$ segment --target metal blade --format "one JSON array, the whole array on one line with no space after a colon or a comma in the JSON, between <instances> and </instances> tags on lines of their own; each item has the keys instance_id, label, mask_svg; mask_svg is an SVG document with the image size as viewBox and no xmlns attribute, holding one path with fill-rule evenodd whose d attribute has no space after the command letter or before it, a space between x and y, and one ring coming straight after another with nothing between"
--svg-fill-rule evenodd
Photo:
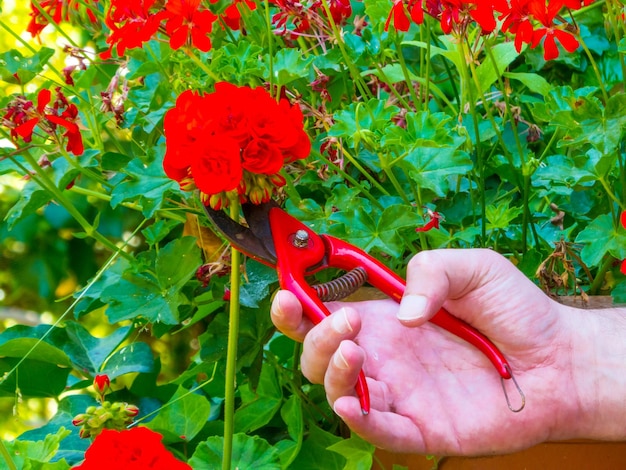
<instances>
[{"instance_id":1,"label":"metal blade","mask_svg":"<svg viewBox=\"0 0 626 470\"><path fill-rule=\"evenodd\" d=\"M247 203L242 206L249 227L244 226L233 220L223 211L219 210L215 210L207 206L204 207L206 214L218 231L238 250L250 257L264 264L275 267L277 260L267 214L270 208L276 205L263 204L256 207Z\"/></svg>"}]
</instances>

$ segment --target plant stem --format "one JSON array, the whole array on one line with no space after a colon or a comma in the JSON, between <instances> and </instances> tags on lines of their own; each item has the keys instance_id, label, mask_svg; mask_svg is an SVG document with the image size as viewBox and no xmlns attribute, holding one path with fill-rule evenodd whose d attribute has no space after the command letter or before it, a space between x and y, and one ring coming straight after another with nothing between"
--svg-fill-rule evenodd
<instances>
[{"instance_id":1,"label":"plant stem","mask_svg":"<svg viewBox=\"0 0 626 470\"><path fill-rule=\"evenodd\" d=\"M6 463L9 470L17 470L17 467L13 461L11 456L8 451L2 439L0 439L0 454L3 458Z\"/></svg>"},{"instance_id":2,"label":"plant stem","mask_svg":"<svg viewBox=\"0 0 626 470\"><path fill-rule=\"evenodd\" d=\"M320 153L319 158L327 165L332 168L346 180L350 182L354 186L359 189L361 193L367 198L377 207L382 210L383 208L379 201L375 197L371 195L369 191L364 188L357 180L343 170L337 165Z\"/></svg>"},{"instance_id":3,"label":"plant stem","mask_svg":"<svg viewBox=\"0 0 626 470\"><path fill-rule=\"evenodd\" d=\"M372 95L369 89L365 83L362 76L347 52L345 46L341 33L334 20L327 0L322 0L322 7L331 26L335 40L338 46L352 77L353 80L364 99L371 99Z\"/></svg>"},{"instance_id":4,"label":"plant stem","mask_svg":"<svg viewBox=\"0 0 626 470\"><path fill-rule=\"evenodd\" d=\"M413 102L413 109L416 110L419 103L418 98L413 85L402 51L402 44L399 37L397 31L394 38L396 47L396 52L406 84L409 89L410 95ZM426 82L430 78L426 75ZM427 60L428 63L428 57Z\"/></svg>"},{"instance_id":5,"label":"plant stem","mask_svg":"<svg viewBox=\"0 0 626 470\"><path fill-rule=\"evenodd\" d=\"M605 105L608 101L609 97L603 82L602 74L600 72L597 64L581 35L579 34L577 39L585 52L594 72L603 96L604 101Z\"/></svg>"},{"instance_id":6,"label":"plant stem","mask_svg":"<svg viewBox=\"0 0 626 470\"><path fill-rule=\"evenodd\" d=\"M601 287L605 280L605 274L610 268L614 261L614 258L609 254L604 261L604 262L599 268L589 289L589 293L592 295L595 295Z\"/></svg>"},{"instance_id":7,"label":"plant stem","mask_svg":"<svg viewBox=\"0 0 626 470\"><path fill-rule=\"evenodd\" d=\"M236 378L237 352L239 329L239 316L240 270L241 256L240 252L231 245L231 265L230 288L231 296L229 310L229 326L227 350L227 359L225 377L224 427L224 438L222 470L230 470L232 458L232 450L234 431L234 422ZM230 199L230 215L233 220L238 220L240 205L237 196Z\"/></svg>"},{"instance_id":8,"label":"plant stem","mask_svg":"<svg viewBox=\"0 0 626 470\"><path fill-rule=\"evenodd\" d=\"M110 202L112 198L110 195L78 186L74 185L68 191L103 201ZM186 221L185 217L173 213L166 209L160 209L156 211L160 217L175 220L183 223ZM143 207L139 204L131 202L121 202L120 205L129 209L141 212L143 211Z\"/></svg>"},{"instance_id":9,"label":"plant stem","mask_svg":"<svg viewBox=\"0 0 626 470\"><path fill-rule=\"evenodd\" d=\"M269 9L269 0L264 0L265 14L265 19L267 27L268 39L268 58L269 80L269 85L270 95L274 92L273 79L274 81L273 60L274 60L273 53L273 41L274 35L271 29L271 21ZM281 96L278 93L277 96Z\"/></svg>"}]
</instances>

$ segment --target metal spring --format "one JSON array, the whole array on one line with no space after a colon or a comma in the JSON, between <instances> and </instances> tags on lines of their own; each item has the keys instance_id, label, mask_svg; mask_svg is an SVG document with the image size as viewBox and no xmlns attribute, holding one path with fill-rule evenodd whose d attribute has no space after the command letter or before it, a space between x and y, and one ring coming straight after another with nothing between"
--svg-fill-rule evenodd
<instances>
[{"instance_id":1,"label":"metal spring","mask_svg":"<svg viewBox=\"0 0 626 470\"><path fill-rule=\"evenodd\" d=\"M368 276L366 270L360 266L335 279L321 284L314 285L312 286L320 299L324 302L339 300L345 298L358 290L367 280Z\"/></svg>"}]
</instances>

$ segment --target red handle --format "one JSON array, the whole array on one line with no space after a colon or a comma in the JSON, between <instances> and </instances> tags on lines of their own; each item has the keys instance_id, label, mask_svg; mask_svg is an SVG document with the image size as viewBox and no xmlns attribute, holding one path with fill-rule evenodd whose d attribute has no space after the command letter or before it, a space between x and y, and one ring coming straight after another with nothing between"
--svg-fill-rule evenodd
<instances>
[{"instance_id":1,"label":"red handle","mask_svg":"<svg viewBox=\"0 0 626 470\"><path fill-rule=\"evenodd\" d=\"M384 265L361 250L337 238L325 235L320 235L327 245L326 250L328 257L328 265L346 270L352 269L356 266L361 266L368 272L368 282L399 303L405 291L406 285L405 281ZM481 351L492 363L501 377L505 379L511 378L510 368L506 359L498 349L487 337L465 322L453 316L442 308L435 316L431 318L430 322L467 341Z\"/></svg>"},{"instance_id":2,"label":"red handle","mask_svg":"<svg viewBox=\"0 0 626 470\"><path fill-rule=\"evenodd\" d=\"M277 255L277 270L280 284L282 288L291 291L300 301L304 312L313 323L317 324L327 317L330 313L313 288L308 285L304 276L311 266L319 265L325 257L325 246L321 238L306 226L279 209L272 209L269 214L271 227ZM368 414L370 410L370 398L366 380L363 371L361 371L355 388L364 414ZM306 244L301 245L293 241L298 231L306 232Z\"/></svg>"}]
</instances>

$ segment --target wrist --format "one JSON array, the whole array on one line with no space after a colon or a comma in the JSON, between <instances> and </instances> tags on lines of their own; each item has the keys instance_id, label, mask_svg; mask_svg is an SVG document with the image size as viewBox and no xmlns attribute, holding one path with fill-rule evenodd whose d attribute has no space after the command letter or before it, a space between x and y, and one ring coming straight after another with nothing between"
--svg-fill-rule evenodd
<instances>
[{"instance_id":1,"label":"wrist","mask_svg":"<svg viewBox=\"0 0 626 470\"><path fill-rule=\"evenodd\" d=\"M569 324L570 340L566 349L569 363L564 370L564 384L572 384L570 388L562 391L565 412L561 423L556 428L555 438L583 438L605 440L619 440L626 439L626 309L613 309L587 310L565 307L563 313L564 321ZM568 367L572 376L567 378Z\"/></svg>"}]
</instances>

